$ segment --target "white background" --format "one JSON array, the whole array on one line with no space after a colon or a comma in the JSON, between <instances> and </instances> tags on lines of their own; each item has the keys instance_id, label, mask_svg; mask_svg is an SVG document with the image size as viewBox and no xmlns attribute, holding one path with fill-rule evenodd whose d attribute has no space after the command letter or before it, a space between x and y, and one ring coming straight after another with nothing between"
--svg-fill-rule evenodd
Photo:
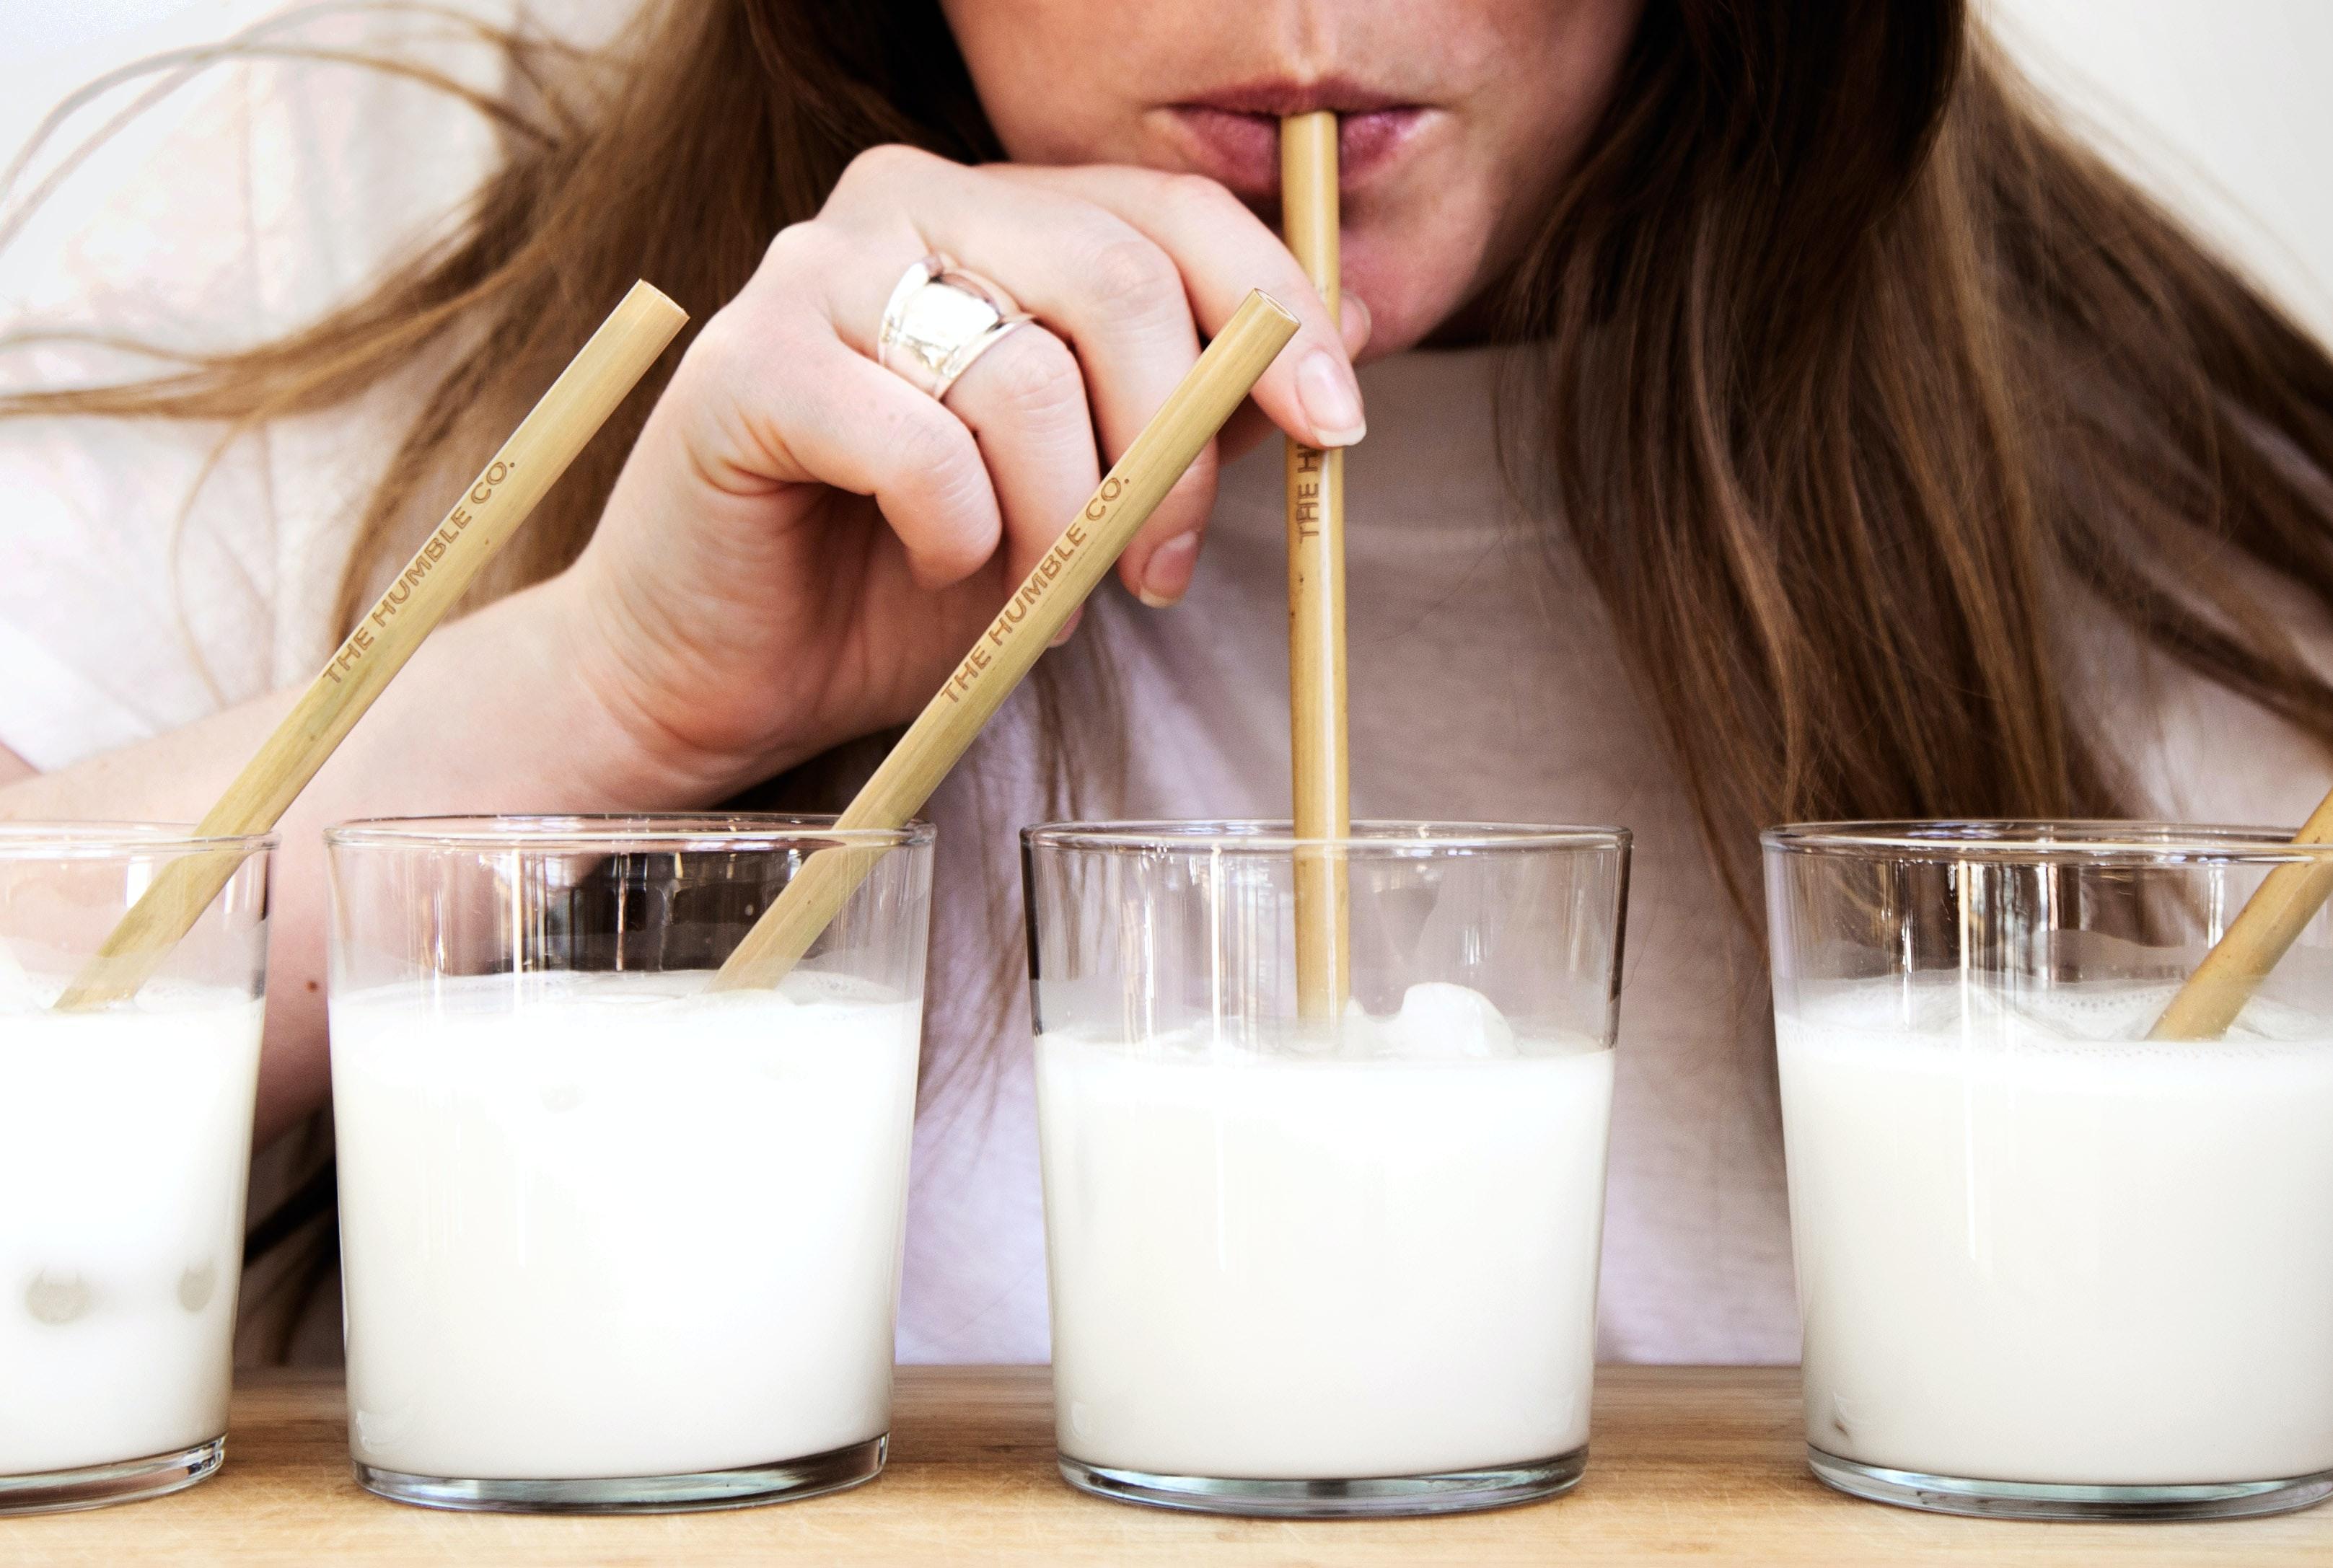
<instances>
[{"instance_id":1,"label":"white background","mask_svg":"<svg viewBox=\"0 0 2333 1568\"><path fill-rule=\"evenodd\" d=\"M2094 129L2117 157L2214 234L2320 330L2333 331L2333 179L2324 176L2333 140L2333 94L2325 84L2333 62L2333 0L1989 0L1988 7L2011 51ZM283 0L0 0L0 164L11 156L49 105L72 87L144 52L213 40L280 7Z\"/></svg>"}]
</instances>

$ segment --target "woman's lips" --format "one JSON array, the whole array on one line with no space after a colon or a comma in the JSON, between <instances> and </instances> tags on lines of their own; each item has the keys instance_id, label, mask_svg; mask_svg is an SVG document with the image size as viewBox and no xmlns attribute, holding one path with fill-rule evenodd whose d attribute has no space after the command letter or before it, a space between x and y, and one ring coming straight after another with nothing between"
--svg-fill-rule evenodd
<instances>
[{"instance_id":1,"label":"woman's lips","mask_svg":"<svg viewBox=\"0 0 2333 1568\"><path fill-rule=\"evenodd\" d=\"M1348 108L1320 91L1246 90L1212 96L1207 101L1173 105L1167 112L1181 130L1195 171L1212 177L1243 197L1276 197L1280 186L1279 122L1282 116L1323 107L1339 111L1339 185L1349 186L1396 156L1430 111L1418 104L1362 103Z\"/></svg>"}]
</instances>

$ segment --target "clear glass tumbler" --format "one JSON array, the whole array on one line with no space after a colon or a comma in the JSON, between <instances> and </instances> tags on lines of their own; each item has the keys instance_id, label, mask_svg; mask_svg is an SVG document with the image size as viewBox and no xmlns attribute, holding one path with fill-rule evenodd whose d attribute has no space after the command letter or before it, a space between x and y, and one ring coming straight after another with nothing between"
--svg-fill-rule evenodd
<instances>
[{"instance_id":1,"label":"clear glass tumbler","mask_svg":"<svg viewBox=\"0 0 2333 1568\"><path fill-rule=\"evenodd\" d=\"M216 1469L224 1452L254 1094L263 1022L271 836L202 837L182 825L0 824L0 1514L83 1507L160 1495L197 1482ZM129 999L60 1011L53 1005L165 866L194 854L233 861L225 888Z\"/></svg>"},{"instance_id":2,"label":"clear glass tumbler","mask_svg":"<svg viewBox=\"0 0 2333 1568\"><path fill-rule=\"evenodd\" d=\"M352 1458L361 1485L397 1500L448 1507L612 1513L715 1507L804 1496L872 1478L887 1450L897 1297L929 913L931 830L840 831L828 817L648 817L374 820L333 829L331 1020ZM776 989L708 991L713 973L811 856L829 847L873 852L869 873L800 965Z\"/></svg>"},{"instance_id":3,"label":"clear glass tumbler","mask_svg":"<svg viewBox=\"0 0 2333 1568\"><path fill-rule=\"evenodd\" d=\"M1938 822L1791 826L1764 836L1782 1112L1804 1341L1805 1418L1812 1468L1829 1485L1867 1498L1949 1512L2031 1517L2189 1517L2280 1511L2333 1492L2333 923L2319 914L2223 1039L2149 1038L2172 996L2271 871L2333 876L2333 846L2294 845L2270 831L2132 823Z\"/></svg>"},{"instance_id":4,"label":"clear glass tumbler","mask_svg":"<svg viewBox=\"0 0 2333 1568\"><path fill-rule=\"evenodd\" d=\"M1324 1516L1452 1512L1554 1495L1577 1483L1585 1460L1628 837L1610 828L1365 823L1345 840L1294 840L1283 824L1201 822L1043 826L1024 833L1060 1468L1075 1487L1118 1499L1230 1514ZM1301 1018L1295 924L1300 876L1326 863L1341 873L1349 913L1350 999L1340 1018Z\"/></svg>"}]
</instances>

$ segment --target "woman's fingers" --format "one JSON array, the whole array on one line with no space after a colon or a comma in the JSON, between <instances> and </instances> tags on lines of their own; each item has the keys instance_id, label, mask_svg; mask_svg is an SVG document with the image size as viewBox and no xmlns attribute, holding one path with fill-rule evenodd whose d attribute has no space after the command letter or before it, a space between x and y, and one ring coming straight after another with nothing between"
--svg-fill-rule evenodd
<instances>
[{"instance_id":1,"label":"woman's fingers","mask_svg":"<svg viewBox=\"0 0 2333 1568\"><path fill-rule=\"evenodd\" d=\"M714 445L743 452L744 473L708 475L726 487L748 491L758 484L818 483L874 498L903 545L913 578L926 588L959 582L991 561L1003 545L1005 570L1016 578L1036 564L1099 483L1092 421L1077 361L1061 339L1033 321L1007 332L957 378L943 403L841 340L822 314L801 310L805 276L839 260L816 234L792 232L773 252L768 283L758 299L724 314L700 341L694 369L728 381L732 395L711 404L739 410L738 438Z\"/></svg>"},{"instance_id":2,"label":"woman's fingers","mask_svg":"<svg viewBox=\"0 0 2333 1568\"><path fill-rule=\"evenodd\" d=\"M1255 400L1290 436L1322 446L1349 445L1365 433L1366 417L1342 331L1296 260L1278 237L1223 186L1201 177L1115 166L1069 167L997 166L993 172L1008 179L1068 194L1109 212L1157 244L1176 264L1200 329L1211 335L1226 323L1252 289L1262 288L1300 317L1300 332L1256 386Z\"/></svg>"},{"instance_id":3,"label":"woman's fingers","mask_svg":"<svg viewBox=\"0 0 2333 1568\"><path fill-rule=\"evenodd\" d=\"M1186 374L1199 352L1198 332L1176 262L1138 231L1090 202L903 148L884 148L860 157L847 174L818 225L830 230L830 246L883 260L828 268L826 301L836 334L872 356L883 303L899 273L921 255L938 251L994 281L1058 337L1075 357L1103 463L1115 460ZM1215 462L1205 451L1156 510L1120 561L1127 586L1157 601L1180 596L1170 556L1163 592L1145 589L1149 558L1163 541L1203 531L1213 499ZM1052 521L1056 531L1075 513L1071 505Z\"/></svg>"},{"instance_id":4,"label":"woman's fingers","mask_svg":"<svg viewBox=\"0 0 2333 1568\"><path fill-rule=\"evenodd\" d=\"M1243 403L1216 439L1222 462L1233 462L1277 432L1273 424L1252 400ZM1370 338L1372 320L1364 302L1357 296L1347 292L1340 298L1340 321L1348 357L1358 362Z\"/></svg>"},{"instance_id":5,"label":"woman's fingers","mask_svg":"<svg viewBox=\"0 0 2333 1568\"><path fill-rule=\"evenodd\" d=\"M1148 246L1132 243L1106 225L1090 225L1092 243L1129 270L1138 262L1158 274L1139 291L1120 287L1116 295L1167 294L1166 269L1195 328L1210 335L1221 329L1253 288L1263 288L1299 315L1300 332L1258 383L1251 404L1293 437L1325 446L1358 441L1366 425L1345 322L1331 323L1325 305L1281 240L1218 184L1197 177L1123 167L1052 168L1003 166L981 171L1110 214ZM1121 561L1120 575L1128 588L1154 607L1178 600L1189 587L1214 495L1219 449L1212 446L1138 536ZM1105 314L1080 342L1090 377L1114 380L1128 346L1115 317ZM1130 421L1113 422L1095 398L1107 454L1113 458L1169 390L1128 375L1128 391L1143 411ZM1185 374L1190 362L1135 358L1129 367ZM1358 312L1365 339L1367 312Z\"/></svg>"},{"instance_id":6,"label":"woman's fingers","mask_svg":"<svg viewBox=\"0 0 2333 1568\"><path fill-rule=\"evenodd\" d=\"M939 250L994 280L1070 341L1094 382L1099 356L1140 365L1158 348L1197 347L1185 334L1220 330L1252 288L1263 287L1300 318L1298 337L1257 385L1256 400L1289 435L1329 445L1349 443L1363 422L1340 332L1294 259L1272 233L1214 181L1131 167L965 167L912 148L876 148L852 162L820 219L862 253L858 266L840 271L830 300L838 330L870 351L883 302L900 272L922 253ZM1310 359L1309 349L1327 353L1338 406L1316 420L1296 394L1296 369ZM1157 401L1120 410L1096 386L1093 401L1109 445L1112 423L1147 420Z\"/></svg>"},{"instance_id":7,"label":"woman's fingers","mask_svg":"<svg viewBox=\"0 0 2333 1568\"><path fill-rule=\"evenodd\" d=\"M1350 319L1339 329L1279 239L1213 182L1137 169L973 169L907 148L881 148L856 159L818 220L781 234L763 270L760 314L782 323L786 342L821 339L825 348L763 357L764 403L773 412L760 444L782 451L771 476L811 478L876 496L899 534L918 580L932 586L961 579L1002 545L1011 572L1032 565L1195 361L1202 333L1220 330L1252 287L1263 286L1300 316L1299 337L1256 387L1254 405L1296 439L1332 445L1358 438L1364 420L1350 363ZM1043 324L1012 330L965 372L942 405L874 362L885 302L907 267L934 251L994 280ZM1155 512L1119 564L1125 584L1151 604L1172 602L1187 589L1213 498L1215 458L1211 447Z\"/></svg>"},{"instance_id":8,"label":"woman's fingers","mask_svg":"<svg viewBox=\"0 0 2333 1568\"><path fill-rule=\"evenodd\" d=\"M705 476L716 487L746 495L782 484L813 483L873 498L901 542L916 582L930 589L961 581L992 559L1004 533L999 499L974 435L960 418L900 378L846 347L825 331L771 320L761 312L724 313L691 348L689 369L723 384L716 397L691 399L693 406L725 411L737 426L716 440L696 444L697 451L734 453L734 467L709 466Z\"/></svg>"},{"instance_id":9,"label":"woman's fingers","mask_svg":"<svg viewBox=\"0 0 2333 1568\"><path fill-rule=\"evenodd\" d=\"M1043 190L1006 188L1008 200L991 197L979 214L969 206L932 215L931 225L954 225L946 232L967 265L990 272L1030 311L1058 331L1073 351L1085 383L1103 462L1116 462L1195 364L1201 343L1185 285L1175 260L1137 230L1093 205ZM1171 603L1185 592L1214 501L1217 461L1212 445L1198 456L1153 512L1121 556L1118 570L1127 587L1153 605ZM1029 226L1012 234L994 223L1001 209L1020 213ZM1025 236L1044 236L1032 253L1006 255L1002 247ZM994 188L1003 184L974 170L958 172Z\"/></svg>"},{"instance_id":10,"label":"woman's fingers","mask_svg":"<svg viewBox=\"0 0 2333 1568\"><path fill-rule=\"evenodd\" d=\"M1279 239L1213 182L1136 169L1042 170L972 169L908 149L887 148L862 157L845 177L820 224L831 224L850 248L906 265L936 250L993 279L1065 339L1082 368L1103 462L1115 461L1195 361L1201 332L1219 330L1253 286L1264 286L1300 315L1299 339L1256 387L1256 404L1298 439L1333 445L1357 438L1363 420L1349 357L1326 309ZM1150 603L1170 603L1186 589L1214 495L1215 454L1204 452L1130 545L1119 566L1126 585ZM869 350L894 272L888 265L836 269L830 306L838 333Z\"/></svg>"},{"instance_id":11,"label":"woman's fingers","mask_svg":"<svg viewBox=\"0 0 2333 1568\"><path fill-rule=\"evenodd\" d=\"M970 429L986 464L1003 518L1006 577L1016 583L1038 563L1099 484L1100 474L1085 384L1075 358L1061 339L1033 321L1010 330L965 369L947 393L946 406Z\"/></svg>"}]
</instances>

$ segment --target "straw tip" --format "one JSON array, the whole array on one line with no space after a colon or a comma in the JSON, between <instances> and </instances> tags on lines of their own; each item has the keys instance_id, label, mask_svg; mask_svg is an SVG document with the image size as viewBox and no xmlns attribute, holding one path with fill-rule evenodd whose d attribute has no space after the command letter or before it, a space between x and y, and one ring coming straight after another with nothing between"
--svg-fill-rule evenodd
<instances>
[{"instance_id":1,"label":"straw tip","mask_svg":"<svg viewBox=\"0 0 2333 1568\"><path fill-rule=\"evenodd\" d=\"M645 280L637 280L627 293L621 308L648 312L668 320L677 325L686 322L688 319L686 311L658 288Z\"/></svg>"},{"instance_id":2,"label":"straw tip","mask_svg":"<svg viewBox=\"0 0 2333 1568\"><path fill-rule=\"evenodd\" d=\"M1292 329L1301 324L1298 316L1264 290L1257 288L1251 291L1242 308L1243 311L1261 310L1275 316L1285 322Z\"/></svg>"}]
</instances>

